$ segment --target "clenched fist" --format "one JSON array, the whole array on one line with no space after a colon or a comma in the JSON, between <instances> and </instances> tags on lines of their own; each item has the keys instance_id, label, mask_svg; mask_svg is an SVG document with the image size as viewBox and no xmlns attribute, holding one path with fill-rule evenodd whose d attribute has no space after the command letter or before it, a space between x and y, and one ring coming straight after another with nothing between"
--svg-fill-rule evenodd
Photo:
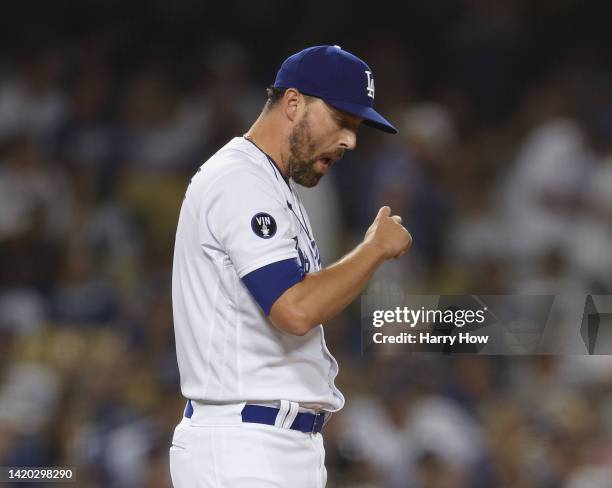
<instances>
[{"instance_id":1,"label":"clenched fist","mask_svg":"<svg viewBox=\"0 0 612 488\"><path fill-rule=\"evenodd\" d=\"M412 243L412 238L410 234L401 224L402 220L400 216L396 215L392 216L390 207L384 206L379 211L372 224L365 234L364 243L369 243L375 245L381 249L384 255L385 259L395 258L401 256L408 250Z\"/></svg>"}]
</instances>

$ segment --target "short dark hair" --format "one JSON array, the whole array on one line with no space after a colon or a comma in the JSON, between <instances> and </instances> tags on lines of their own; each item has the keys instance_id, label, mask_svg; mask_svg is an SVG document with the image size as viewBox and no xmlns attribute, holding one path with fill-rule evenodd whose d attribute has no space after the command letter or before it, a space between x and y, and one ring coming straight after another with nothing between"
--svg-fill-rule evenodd
<instances>
[{"instance_id":1,"label":"short dark hair","mask_svg":"<svg viewBox=\"0 0 612 488\"><path fill-rule=\"evenodd\" d=\"M286 88L278 88L271 85L266 89L267 101L265 107L266 110L273 108L282 98L285 94Z\"/></svg>"},{"instance_id":2,"label":"short dark hair","mask_svg":"<svg viewBox=\"0 0 612 488\"><path fill-rule=\"evenodd\" d=\"M287 89L275 87L271 85L266 90L267 100L263 110L269 110L273 108L283 97ZM315 97L310 96L302 93L306 101L306 103L310 103Z\"/></svg>"}]
</instances>

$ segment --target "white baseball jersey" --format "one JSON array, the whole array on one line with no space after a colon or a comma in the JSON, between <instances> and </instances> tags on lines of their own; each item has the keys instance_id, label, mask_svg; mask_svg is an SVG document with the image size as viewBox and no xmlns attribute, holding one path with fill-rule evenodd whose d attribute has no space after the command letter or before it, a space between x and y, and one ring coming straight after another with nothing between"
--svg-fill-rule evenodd
<instances>
[{"instance_id":1,"label":"white baseball jersey","mask_svg":"<svg viewBox=\"0 0 612 488\"><path fill-rule=\"evenodd\" d=\"M283 399L300 403L304 407L336 411L343 407L344 398L333 383L339 368L326 346L322 324L301 337L281 331L273 325L267 315L274 301L287 289L304 278L304 274L320 270L320 258L307 215L290 181L285 180L273 161L251 142L238 136L212 156L198 171L188 187L180 214L175 244L172 286L174 325L182 392L186 398L209 402L265 402Z\"/></svg>"}]
</instances>

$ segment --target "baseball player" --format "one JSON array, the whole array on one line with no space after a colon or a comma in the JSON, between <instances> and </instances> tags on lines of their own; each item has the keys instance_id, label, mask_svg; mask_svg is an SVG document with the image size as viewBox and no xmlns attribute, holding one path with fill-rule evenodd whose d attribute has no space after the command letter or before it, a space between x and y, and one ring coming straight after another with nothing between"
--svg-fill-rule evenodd
<instances>
[{"instance_id":1,"label":"baseball player","mask_svg":"<svg viewBox=\"0 0 612 488\"><path fill-rule=\"evenodd\" d=\"M182 393L188 399L183 418L175 430L170 456L171 478L176 488L215 487L233 488L324 487L327 479L321 430L328 417L343 407L344 397L333 383L339 368L325 344L323 325L356 298L374 272L385 260L402 255L411 244L411 236L388 206L381 208L361 243L336 263L323 269L310 222L293 185L314 186L347 151L355 148L357 131L361 123L394 134L397 130L372 108L375 92L373 72L364 61L336 46L315 46L292 55L282 64L261 115L244 136L234 138L202 165L188 187L179 218L174 255L172 287L175 336Z\"/></svg>"}]
</instances>

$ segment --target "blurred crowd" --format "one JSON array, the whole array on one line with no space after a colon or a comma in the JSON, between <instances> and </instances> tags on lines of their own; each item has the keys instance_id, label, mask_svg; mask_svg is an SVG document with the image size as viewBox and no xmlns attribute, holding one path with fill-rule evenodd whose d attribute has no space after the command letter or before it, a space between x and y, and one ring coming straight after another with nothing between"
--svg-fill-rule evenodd
<instances>
[{"instance_id":1,"label":"blurred crowd","mask_svg":"<svg viewBox=\"0 0 612 488\"><path fill-rule=\"evenodd\" d=\"M117 488L170 487L167 463L171 435L183 411L173 340L170 282L174 234L179 210L189 178L208 157L232 137L243 134L258 114L279 63L289 53L315 43L338 43L369 61L376 75L377 107L399 126L400 136L390 137L360 128L357 151L347 155L316 188L302 192L324 260L328 265L359 241L381 205L386 204L403 217L415 241L408 256L385 265L375 278L372 288L426 294L606 294L612 291L612 79L608 52L591 37L583 43L561 37L572 8L563 16L542 7L534 21L526 2L485 1L450 1L441 18L421 12L436 27L426 59L413 44L390 36L350 42L300 33L272 54L241 40L205 41L187 61L163 45L164 34L140 56L123 54L136 42L128 24L99 27L90 33L2 51L0 58L0 466L76 466L79 486ZM326 339L342 368L337 382L347 397L347 406L328 423L325 433L329 487L502 488L602 488L612 486L612 356L521 357L362 356L358 302L326 327ZM540 30L559 34L559 43L538 44Z\"/></svg>"}]
</instances>

